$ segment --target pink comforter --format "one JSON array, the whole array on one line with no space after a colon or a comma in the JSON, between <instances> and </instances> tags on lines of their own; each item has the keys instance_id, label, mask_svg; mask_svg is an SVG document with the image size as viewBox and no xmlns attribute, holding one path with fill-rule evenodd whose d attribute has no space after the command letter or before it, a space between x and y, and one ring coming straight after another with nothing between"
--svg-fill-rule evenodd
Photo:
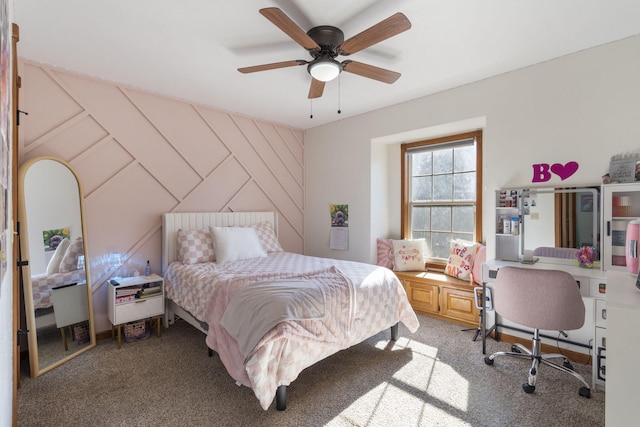
<instances>
[{"instance_id":1,"label":"pink comforter","mask_svg":"<svg viewBox=\"0 0 640 427\"><path fill-rule=\"evenodd\" d=\"M174 262L165 274L168 297L209 325L206 341L208 346L217 352L230 375L237 381L253 390L263 409L268 409L279 385L287 385L294 381L302 370L332 354L356 344L402 320L412 333L419 327L418 320L409 303L403 287L393 272L388 269L368 264L304 256L285 252L275 252L268 257L229 263L211 263L187 266ZM326 314L323 319L287 321L281 322L263 337L245 361L235 341L220 324L226 306L237 291L247 284L291 278L301 278L312 280L321 286L326 296ZM336 280L336 274L346 276L352 285L352 291L346 290L343 281ZM187 286L190 281L194 286Z\"/></svg>"}]
</instances>

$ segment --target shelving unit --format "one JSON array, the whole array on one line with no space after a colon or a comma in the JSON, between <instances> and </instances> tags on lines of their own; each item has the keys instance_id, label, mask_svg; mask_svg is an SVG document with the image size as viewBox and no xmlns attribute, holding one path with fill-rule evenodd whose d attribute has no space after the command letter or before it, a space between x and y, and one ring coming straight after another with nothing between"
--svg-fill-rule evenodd
<instances>
[{"instance_id":1,"label":"shelving unit","mask_svg":"<svg viewBox=\"0 0 640 427\"><path fill-rule=\"evenodd\" d=\"M121 348L121 326L129 322L133 322L154 317L157 324L157 337L161 336L161 318L164 314L164 285L163 278L156 275L125 278L113 278L108 286L108 317L113 326L117 329L118 348Z\"/></svg>"},{"instance_id":2,"label":"shelving unit","mask_svg":"<svg viewBox=\"0 0 640 427\"><path fill-rule=\"evenodd\" d=\"M603 186L603 206L602 210L604 227L601 257L604 263L604 270L613 270L626 271L626 233L628 224L633 220L640 219L640 183L630 183L626 184L611 184Z\"/></svg>"},{"instance_id":3,"label":"shelving unit","mask_svg":"<svg viewBox=\"0 0 640 427\"><path fill-rule=\"evenodd\" d=\"M521 238L522 226L520 205L521 199L520 194L520 190L497 190L496 195L496 259L507 260L518 260L521 252ZM512 218L517 218L517 231L514 231L511 226Z\"/></svg>"}]
</instances>

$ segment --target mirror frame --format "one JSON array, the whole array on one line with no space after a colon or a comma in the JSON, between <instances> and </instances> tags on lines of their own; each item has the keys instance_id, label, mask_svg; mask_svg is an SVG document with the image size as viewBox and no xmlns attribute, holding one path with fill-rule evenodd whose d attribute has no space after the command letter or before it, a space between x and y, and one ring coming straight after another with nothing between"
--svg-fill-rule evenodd
<instances>
[{"instance_id":1,"label":"mirror frame","mask_svg":"<svg viewBox=\"0 0 640 427\"><path fill-rule=\"evenodd\" d=\"M25 263L20 267L22 271L25 311L28 330L28 345L31 377L34 378L48 372L96 346L96 338L93 312L91 279L85 218L83 188L76 171L64 160L50 156L40 156L29 160L20 166L18 178L18 219L20 223L20 261ZM83 248L85 264L85 275L88 304L90 342L82 348L45 367L40 368L35 316L32 288L30 260L28 226L24 193L25 176L32 165L43 160L55 161L65 167L71 172L77 183L80 209L81 231L83 239Z\"/></svg>"}]
</instances>

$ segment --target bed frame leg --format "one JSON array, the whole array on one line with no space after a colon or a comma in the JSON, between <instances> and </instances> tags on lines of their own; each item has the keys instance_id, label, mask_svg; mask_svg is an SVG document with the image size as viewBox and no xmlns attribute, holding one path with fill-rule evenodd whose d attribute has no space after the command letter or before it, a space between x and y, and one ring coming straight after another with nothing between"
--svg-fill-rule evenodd
<instances>
[{"instance_id":1,"label":"bed frame leg","mask_svg":"<svg viewBox=\"0 0 640 427\"><path fill-rule=\"evenodd\" d=\"M399 332L399 323L397 323L391 327L391 340L393 341L397 341Z\"/></svg>"},{"instance_id":2,"label":"bed frame leg","mask_svg":"<svg viewBox=\"0 0 640 427\"><path fill-rule=\"evenodd\" d=\"M281 385L277 388L276 393L276 408L278 411L282 411L286 410L286 390L287 386L285 385Z\"/></svg>"}]
</instances>

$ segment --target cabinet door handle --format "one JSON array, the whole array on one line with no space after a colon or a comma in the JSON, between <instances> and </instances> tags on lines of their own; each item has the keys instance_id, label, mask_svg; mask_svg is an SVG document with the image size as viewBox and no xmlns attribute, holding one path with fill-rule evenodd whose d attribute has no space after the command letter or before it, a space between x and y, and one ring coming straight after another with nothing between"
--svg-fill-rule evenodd
<instances>
[{"instance_id":1,"label":"cabinet door handle","mask_svg":"<svg viewBox=\"0 0 640 427\"><path fill-rule=\"evenodd\" d=\"M136 305L138 303L142 303L148 301L145 299L139 299L135 300Z\"/></svg>"},{"instance_id":2,"label":"cabinet door handle","mask_svg":"<svg viewBox=\"0 0 640 427\"><path fill-rule=\"evenodd\" d=\"M601 315L602 319L606 320L607 317L606 313L606 309L602 309L602 311Z\"/></svg>"},{"instance_id":3,"label":"cabinet door handle","mask_svg":"<svg viewBox=\"0 0 640 427\"><path fill-rule=\"evenodd\" d=\"M638 258L637 257L637 249L638 241L636 240L629 240L628 243L628 249L627 256L632 259Z\"/></svg>"}]
</instances>

